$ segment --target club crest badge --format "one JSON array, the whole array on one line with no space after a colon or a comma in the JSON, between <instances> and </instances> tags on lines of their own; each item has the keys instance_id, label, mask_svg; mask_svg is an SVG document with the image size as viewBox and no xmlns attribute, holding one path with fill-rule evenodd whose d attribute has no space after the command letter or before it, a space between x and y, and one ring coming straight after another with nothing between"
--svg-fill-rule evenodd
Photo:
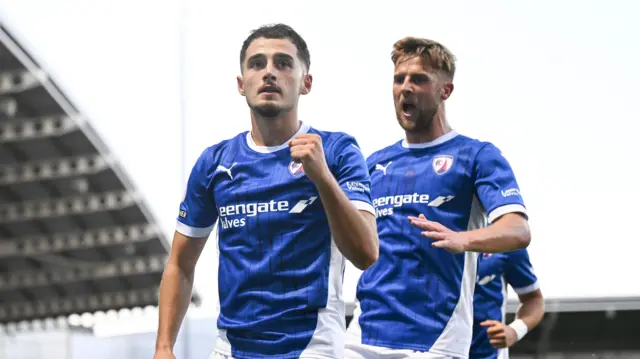
<instances>
[{"instance_id":1,"label":"club crest badge","mask_svg":"<svg viewBox=\"0 0 640 359\"><path fill-rule=\"evenodd\" d=\"M453 164L454 160L453 156L447 155L439 155L435 157L434 158L432 164L434 170L436 174L441 175L445 174L449 171Z\"/></svg>"},{"instance_id":2,"label":"club crest badge","mask_svg":"<svg viewBox=\"0 0 640 359\"><path fill-rule=\"evenodd\" d=\"M289 164L288 167L290 174L294 177L300 177L304 175L304 171L303 168L302 163L299 163L292 160Z\"/></svg>"}]
</instances>

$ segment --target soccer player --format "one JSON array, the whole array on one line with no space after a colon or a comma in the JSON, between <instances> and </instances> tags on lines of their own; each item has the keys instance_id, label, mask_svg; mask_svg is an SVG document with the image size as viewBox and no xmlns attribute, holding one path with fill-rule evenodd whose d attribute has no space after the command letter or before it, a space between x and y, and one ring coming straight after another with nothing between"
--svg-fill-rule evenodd
<instances>
[{"instance_id":1,"label":"soccer player","mask_svg":"<svg viewBox=\"0 0 640 359\"><path fill-rule=\"evenodd\" d=\"M477 267L477 252L495 253L528 247L530 235L525 206L513 172L507 161L493 144L472 139L454 131L448 123L445 113L445 101L452 95L455 70L454 56L442 45L428 39L406 38L395 43L391 58L395 66L393 81L393 95L397 119L405 134L404 139L374 153L367 160L371 177L371 189L380 239L380 255L378 261L363 273L358 283L357 296L359 304L348 331L346 358L467 358L471 344L473 317L473 296Z\"/></svg>"},{"instance_id":2,"label":"soccer player","mask_svg":"<svg viewBox=\"0 0 640 359\"><path fill-rule=\"evenodd\" d=\"M478 276L474 296L474 316L473 339L469 357L476 359L508 359L508 348L524 337L527 333L538 325L544 316L544 299L526 249L520 249L514 251L493 254L487 253L479 256ZM521 304L516 314L516 318L510 325L505 325L505 319L507 296L507 285L511 286L517 294Z\"/></svg>"},{"instance_id":3,"label":"soccer player","mask_svg":"<svg viewBox=\"0 0 640 359\"><path fill-rule=\"evenodd\" d=\"M250 108L251 130L207 148L196 161L189 178L186 195L181 204L171 251L161 284L156 359L173 359L172 349L189 301L196 263L207 238L218 222L220 315L217 321L218 333L212 358L343 358L345 326L344 304L341 287L346 256L357 268L365 269L376 261L378 254L378 239L370 193L370 181L365 160L354 137L344 133L320 131L298 121L297 111L299 96L310 93L312 82L309 51L303 38L289 26L278 24L258 28L245 40L240 54L241 74L237 80L238 89ZM232 119L218 118L221 124Z\"/></svg>"}]
</instances>

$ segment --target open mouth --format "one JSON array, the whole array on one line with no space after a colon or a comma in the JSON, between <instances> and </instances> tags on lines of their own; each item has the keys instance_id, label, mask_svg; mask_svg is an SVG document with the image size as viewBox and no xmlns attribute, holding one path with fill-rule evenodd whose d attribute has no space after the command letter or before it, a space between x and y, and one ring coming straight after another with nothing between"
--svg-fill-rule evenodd
<instances>
[{"instance_id":1,"label":"open mouth","mask_svg":"<svg viewBox=\"0 0 640 359\"><path fill-rule=\"evenodd\" d=\"M413 116L417 108L415 104L407 102L404 102L400 105L402 106L402 111L404 116L408 118Z\"/></svg>"}]
</instances>

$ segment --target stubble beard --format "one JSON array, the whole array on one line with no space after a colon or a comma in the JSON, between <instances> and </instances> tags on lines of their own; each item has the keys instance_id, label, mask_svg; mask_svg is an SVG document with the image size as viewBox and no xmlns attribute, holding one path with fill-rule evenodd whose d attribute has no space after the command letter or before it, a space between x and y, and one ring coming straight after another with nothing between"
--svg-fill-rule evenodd
<instances>
[{"instance_id":1,"label":"stubble beard","mask_svg":"<svg viewBox=\"0 0 640 359\"><path fill-rule=\"evenodd\" d=\"M252 110L258 115L263 118L277 118L280 114L282 111L280 107L276 105L272 104L263 104L265 105L251 106L250 105L251 110Z\"/></svg>"},{"instance_id":2,"label":"stubble beard","mask_svg":"<svg viewBox=\"0 0 640 359\"><path fill-rule=\"evenodd\" d=\"M268 119L277 119L282 115L292 110L292 106L288 107L284 107L273 103L269 103L257 105L252 104L247 101L250 108L254 113L263 118Z\"/></svg>"},{"instance_id":3,"label":"stubble beard","mask_svg":"<svg viewBox=\"0 0 640 359\"><path fill-rule=\"evenodd\" d=\"M431 130L431 126L435 118L437 111L436 109L425 111L426 110L421 110L417 117L413 120L407 120L403 119L402 108L397 111L397 119L399 123L403 130L409 133L416 134L422 134L427 133Z\"/></svg>"}]
</instances>

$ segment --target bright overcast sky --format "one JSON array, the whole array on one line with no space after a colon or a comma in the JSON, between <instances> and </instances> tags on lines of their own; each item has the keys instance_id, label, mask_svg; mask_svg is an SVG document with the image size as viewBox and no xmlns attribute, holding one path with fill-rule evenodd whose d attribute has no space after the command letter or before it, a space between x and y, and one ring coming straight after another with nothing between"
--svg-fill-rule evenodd
<instances>
[{"instance_id":1,"label":"bright overcast sky","mask_svg":"<svg viewBox=\"0 0 640 359\"><path fill-rule=\"evenodd\" d=\"M637 106L640 54L637 38L640 26L634 22L640 6L628 1L487 1L376 1L282 1L275 3L259 1L224 2L225 9L208 0L186 2L185 67L180 66L180 5L178 1L126 0L0 0L0 15L84 113L128 171L139 191L144 195L169 238L172 234L183 185L182 180L203 148L250 128L247 106L236 90L239 49L249 31L265 23L286 22L298 30L310 45L314 86L312 93L301 100L301 119L320 129L345 131L356 136L366 155L403 137L394 117L391 93L392 66L389 55L393 41L408 35L428 37L444 43L459 57L455 91L448 103L448 118L455 129L469 136L496 143L516 170L529 211L534 238L529 251L547 297L563 297L640 295L636 263L638 245L637 210L640 201L637 134L640 111ZM205 296L206 309L214 306L216 294L214 241L210 241L197 269L197 288ZM185 80L186 164L180 160L181 70ZM345 280L345 296L353 299L358 273L351 266Z\"/></svg>"}]
</instances>

